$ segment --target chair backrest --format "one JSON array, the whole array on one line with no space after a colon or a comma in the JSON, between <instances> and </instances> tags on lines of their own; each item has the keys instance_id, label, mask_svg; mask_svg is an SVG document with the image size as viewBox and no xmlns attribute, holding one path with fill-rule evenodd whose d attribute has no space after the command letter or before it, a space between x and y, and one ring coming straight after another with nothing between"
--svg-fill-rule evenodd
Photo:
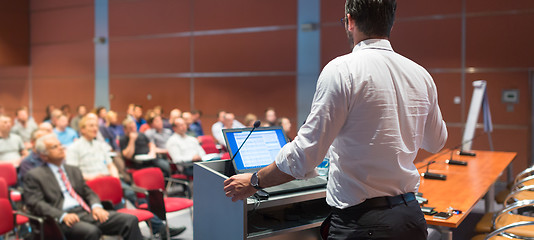
<instances>
[{"instance_id":1,"label":"chair backrest","mask_svg":"<svg viewBox=\"0 0 534 240\"><path fill-rule=\"evenodd\" d=\"M13 212L12 207L10 202L7 198L3 198L1 199L0 200L0 216L2 216L2 221L0 221L0 235L3 235L13 230L14 226L13 216Z\"/></svg>"},{"instance_id":2,"label":"chair backrest","mask_svg":"<svg viewBox=\"0 0 534 240\"><path fill-rule=\"evenodd\" d=\"M121 202L123 197L123 192L120 180L117 178L110 176L103 176L91 180L86 182L86 183L99 197L103 201L111 201L113 205L117 204Z\"/></svg>"},{"instance_id":3,"label":"chair backrest","mask_svg":"<svg viewBox=\"0 0 534 240\"><path fill-rule=\"evenodd\" d=\"M0 177L0 199L9 199L9 190L6 182L4 178L2 177Z\"/></svg>"},{"instance_id":4,"label":"chair backrest","mask_svg":"<svg viewBox=\"0 0 534 240\"><path fill-rule=\"evenodd\" d=\"M0 176L4 178L8 186L13 186L17 184L17 175L15 167L10 163L0 163Z\"/></svg>"},{"instance_id":5,"label":"chair backrest","mask_svg":"<svg viewBox=\"0 0 534 240\"><path fill-rule=\"evenodd\" d=\"M217 149L215 141L213 137L209 135L202 135L204 136L199 136L198 138L200 142L201 146L207 154L214 153L219 153L219 149Z\"/></svg>"},{"instance_id":6,"label":"chair backrest","mask_svg":"<svg viewBox=\"0 0 534 240\"><path fill-rule=\"evenodd\" d=\"M154 167L146 168L135 171L132 175L133 180L136 186L143 188L148 190L165 189L164 177L162 172L160 168ZM140 197L145 197L144 194L136 194Z\"/></svg>"}]
</instances>

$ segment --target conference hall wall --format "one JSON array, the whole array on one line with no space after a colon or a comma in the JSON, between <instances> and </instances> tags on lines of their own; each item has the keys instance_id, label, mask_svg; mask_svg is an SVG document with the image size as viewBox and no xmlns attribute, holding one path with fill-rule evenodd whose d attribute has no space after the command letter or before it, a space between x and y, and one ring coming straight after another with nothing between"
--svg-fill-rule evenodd
<instances>
[{"instance_id":1,"label":"conference hall wall","mask_svg":"<svg viewBox=\"0 0 534 240\"><path fill-rule=\"evenodd\" d=\"M109 12L110 106L123 116L128 103L140 103L147 109L161 104L167 112L175 106L185 111L194 108L203 110L205 131L209 132L209 126L216 121L216 112L221 108L236 113L238 120L250 111L262 118L264 108L275 107L279 116L289 116L296 127L296 100L297 18L298 2L294 0L250 1L180 0L109 0ZM519 152L518 157L514 163L515 172L526 167L531 157L530 146L531 98L529 80L534 63L532 43L534 39L530 24L534 21L534 3L528 0L504 1L460 0L442 1L407 0L399 1L397 19L391 37L394 49L417 62L430 71L438 87L439 99L444 117L448 124L450 137L446 147L456 146L460 141L473 89L470 83L482 79L488 81L488 91L495 130L492 135L495 150ZM42 120L46 104L61 105L67 103L73 108L80 104L93 105L95 69L94 58L94 2L90 0L69 1L49 0L34 0L29 3L30 33L30 65L4 66L0 67L0 102L10 114L18 105L31 105L36 119ZM336 56L350 52L340 20L343 16L343 0L323 0L320 5L321 67ZM520 89L519 103L510 105L500 102L503 89ZM475 139L473 149L489 149L487 136ZM453 103L456 96L462 98L459 104ZM421 151L419 159L430 155Z\"/></svg>"}]
</instances>

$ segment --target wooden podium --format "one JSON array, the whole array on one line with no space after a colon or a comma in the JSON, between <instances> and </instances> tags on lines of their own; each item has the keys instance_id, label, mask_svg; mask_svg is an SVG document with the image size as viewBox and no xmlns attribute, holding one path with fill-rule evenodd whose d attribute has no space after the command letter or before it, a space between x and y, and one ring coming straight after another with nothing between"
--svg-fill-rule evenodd
<instances>
[{"instance_id":1,"label":"wooden podium","mask_svg":"<svg viewBox=\"0 0 534 240\"><path fill-rule=\"evenodd\" d=\"M325 200L326 192L325 188L309 190L269 197L269 199L259 201L252 197L244 201L231 202L231 198L226 197L223 190L223 181L234 174L232 165L229 160L214 161L194 164L194 216L193 221L194 239L203 240L228 239L259 239L271 237L281 238L285 235L290 235L293 239L303 230L318 227L329 213L330 209Z\"/></svg>"}]
</instances>

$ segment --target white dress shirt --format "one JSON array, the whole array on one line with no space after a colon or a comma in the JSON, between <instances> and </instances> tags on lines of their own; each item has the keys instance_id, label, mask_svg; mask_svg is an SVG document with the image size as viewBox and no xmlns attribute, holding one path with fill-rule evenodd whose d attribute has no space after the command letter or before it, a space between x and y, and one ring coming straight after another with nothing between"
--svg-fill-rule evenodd
<instances>
[{"instance_id":1,"label":"white dress shirt","mask_svg":"<svg viewBox=\"0 0 534 240\"><path fill-rule=\"evenodd\" d=\"M188 163L192 162L194 156L198 155L203 158L206 154L204 150L200 145L200 144L196 138L186 135L184 136L174 133L169 139L166 144L166 148L171 158L174 163Z\"/></svg>"},{"instance_id":2,"label":"white dress shirt","mask_svg":"<svg viewBox=\"0 0 534 240\"><path fill-rule=\"evenodd\" d=\"M444 145L447 138L447 131L438 104L436 87L429 73L422 67L410 60L394 52L388 40L380 39L370 39L358 43L354 48L352 53L336 58L326 65L318 80L310 114L294 140L283 147L276 160L276 164L280 170L298 179L316 176L315 167L321 163L330 146L330 160L329 179L327 187L327 204L342 209L361 203L366 199L382 196L391 196L417 191L420 177L413 162L419 149L423 148L431 152L438 152Z\"/></svg>"},{"instance_id":3,"label":"white dress shirt","mask_svg":"<svg viewBox=\"0 0 534 240\"><path fill-rule=\"evenodd\" d=\"M66 164L74 166L79 167L85 177L92 178L101 175L109 175L108 164L114 163L110 156L109 146L107 143L97 140L88 141L85 137L82 137L67 148L66 155Z\"/></svg>"}]
</instances>

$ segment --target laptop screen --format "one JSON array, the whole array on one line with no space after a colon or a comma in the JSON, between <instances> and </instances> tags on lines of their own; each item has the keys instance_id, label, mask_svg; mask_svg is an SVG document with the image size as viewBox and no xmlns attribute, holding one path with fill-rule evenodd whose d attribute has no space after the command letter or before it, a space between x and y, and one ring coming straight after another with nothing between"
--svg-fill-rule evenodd
<instances>
[{"instance_id":1,"label":"laptop screen","mask_svg":"<svg viewBox=\"0 0 534 240\"><path fill-rule=\"evenodd\" d=\"M260 127L255 129L242 147L238 154L234 157L235 154L250 132L253 128L223 129L223 133L229 153L234 159L234 166L237 173L250 172L255 171L272 163L275 159L280 150L287 142L283 130L280 126L274 127Z\"/></svg>"}]
</instances>

